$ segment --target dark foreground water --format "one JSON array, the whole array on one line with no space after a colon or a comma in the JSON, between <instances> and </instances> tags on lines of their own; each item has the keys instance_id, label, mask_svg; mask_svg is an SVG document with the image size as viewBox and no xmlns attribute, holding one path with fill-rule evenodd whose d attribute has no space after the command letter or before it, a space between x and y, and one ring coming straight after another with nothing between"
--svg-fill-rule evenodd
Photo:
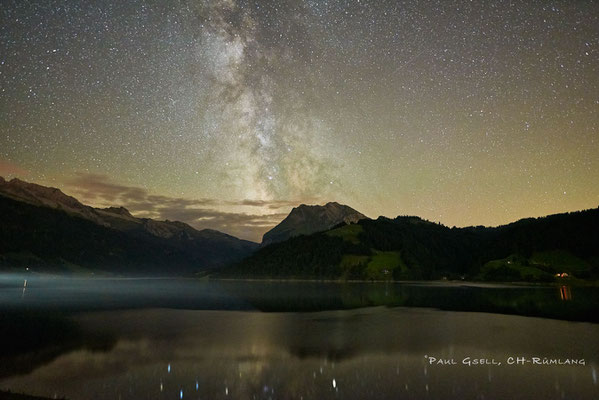
<instances>
[{"instance_id":1,"label":"dark foreground water","mask_svg":"<svg viewBox=\"0 0 599 400\"><path fill-rule=\"evenodd\" d=\"M485 286L470 286L462 284L362 284L198 281L192 280L92 280L0 276L0 390L71 399L472 399L599 399L599 327L597 323L598 297L597 288Z\"/></svg>"}]
</instances>

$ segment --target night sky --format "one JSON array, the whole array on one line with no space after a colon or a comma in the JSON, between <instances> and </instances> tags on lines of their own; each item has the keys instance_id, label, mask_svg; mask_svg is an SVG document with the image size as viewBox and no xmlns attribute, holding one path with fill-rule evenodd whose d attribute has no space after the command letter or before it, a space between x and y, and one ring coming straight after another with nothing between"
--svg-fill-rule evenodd
<instances>
[{"instance_id":1,"label":"night sky","mask_svg":"<svg viewBox=\"0 0 599 400\"><path fill-rule=\"evenodd\" d=\"M522 218L599 206L599 1L296 1L173 1L3 1L0 10L0 175L57 187L93 206L123 205L139 216L179 220L256 240L298 204L339 201L371 217L415 215L451 226L498 225Z\"/></svg>"}]
</instances>

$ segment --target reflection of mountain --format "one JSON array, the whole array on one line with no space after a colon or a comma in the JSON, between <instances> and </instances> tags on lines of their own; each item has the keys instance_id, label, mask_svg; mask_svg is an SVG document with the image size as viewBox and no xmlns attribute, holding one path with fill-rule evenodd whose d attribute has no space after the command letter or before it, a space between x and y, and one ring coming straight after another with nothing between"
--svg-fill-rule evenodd
<instances>
[{"instance_id":1,"label":"reflection of mountain","mask_svg":"<svg viewBox=\"0 0 599 400\"><path fill-rule=\"evenodd\" d=\"M556 274L566 272L569 277L585 279L599 278L599 208L589 210L527 219L495 228L478 227L450 228L415 217L379 218L375 220L363 219L354 224L339 226L327 231L306 236L300 236L266 246L231 268L220 272L228 276L288 278L378 280L456 279L465 278L498 281L553 281Z\"/></svg>"},{"instance_id":2,"label":"reflection of mountain","mask_svg":"<svg viewBox=\"0 0 599 400\"><path fill-rule=\"evenodd\" d=\"M41 365L47 364L62 354L78 349L84 348L96 351L108 351L114 344L114 340L107 336L92 332L83 333L76 323L61 313L44 311L2 310L0 314L0 336L3 340L0 344L0 378L29 373Z\"/></svg>"},{"instance_id":3,"label":"reflection of mountain","mask_svg":"<svg viewBox=\"0 0 599 400\"><path fill-rule=\"evenodd\" d=\"M599 301L599 292L592 287L567 288L574 293L569 301L564 301L560 296L559 287L520 287L487 285L483 286L452 284L386 284L350 283L346 284L307 282L240 282L221 282L219 286L234 298L239 299L241 304L251 305L253 309L268 312L307 312L361 308L375 306L433 308L450 311L466 311L509 314L578 321L599 322L599 315L595 312Z\"/></svg>"},{"instance_id":4,"label":"reflection of mountain","mask_svg":"<svg viewBox=\"0 0 599 400\"><path fill-rule=\"evenodd\" d=\"M133 217L126 209L113 207L104 209L93 208L82 204L74 198L66 195L59 190L25 182L15 179L7 182L0 177L0 212L3 218L0 234L0 266L11 267L31 267L59 271L88 269L125 274L132 273L161 275L189 273L239 260L254 250L258 245L214 230L197 230L186 224L174 221L157 221Z\"/></svg>"},{"instance_id":5,"label":"reflection of mountain","mask_svg":"<svg viewBox=\"0 0 599 400\"><path fill-rule=\"evenodd\" d=\"M266 245L287 240L287 239L301 235L306 235L327 230L342 223L348 224L355 223L367 217L350 207L333 202L330 202L323 206L315 205L311 206L303 204L293 209L290 213L283 221L263 235L262 245Z\"/></svg>"},{"instance_id":6,"label":"reflection of mountain","mask_svg":"<svg viewBox=\"0 0 599 400\"><path fill-rule=\"evenodd\" d=\"M314 388L314 398L329 398L332 378L350 392L361 394L342 398L372 398L359 385L373 383L389 389L389 399L403 387L404 380L422 378L425 354L441 357L491 357L526 356L587 358L587 368L554 366L533 367L536 373L549 371L539 379L542 383L559 374L577 374L575 387L581 391L595 390L587 369L596 364L598 325L546 319L493 314L498 312L578 320L597 321L598 292L593 287L573 287L570 301L562 301L557 287L489 285L432 284L354 283L211 281L191 279L96 279L44 278L37 276L23 298L18 287L1 282L0 336L3 340L0 353L1 388L53 397L55 393L68 398L89 398L92 393L103 399L121 398L126 399L176 397L182 387L186 398L223 398L227 386L232 398L251 398L274 384L278 398L296 398L298 388ZM493 383L487 380L488 368L472 368L456 382L460 370L438 369L435 374L449 373L442 380L430 380L430 386L451 382L465 388L477 372L476 379L501 387L511 380L518 382L527 367L494 369ZM198 379L199 393L189 393ZM445 310L481 311L476 313L450 312ZM561 351L563 342L568 344L566 355ZM420 393L413 398L425 398L427 393ZM504 381L497 382L502 374L508 374ZM450 386L439 393L451 393ZM388 381L380 382L381 373ZM371 307L383 305L404 307Z\"/></svg>"},{"instance_id":7,"label":"reflection of mountain","mask_svg":"<svg viewBox=\"0 0 599 400\"><path fill-rule=\"evenodd\" d=\"M431 308L453 311L468 311L509 314L579 321L599 322L599 316L596 312L599 301L599 292L592 286L577 286L563 289L570 295L568 299L564 298L562 290L554 286L522 286L489 284L433 283L428 284L304 282L247 281L242 280L220 281L189 279L95 279L48 278L28 275L28 290L22 293L23 278L13 280L10 285L6 285L7 278L3 279L3 289L0 293L0 304L8 310L19 309L28 310L32 308L48 310L50 317L55 309L67 313L94 310L161 308L200 310L217 310L279 312L306 312L353 309L377 306Z\"/></svg>"},{"instance_id":8,"label":"reflection of mountain","mask_svg":"<svg viewBox=\"0 0 599 400\"><path fill-rule=\"evenodd\" d=\"M430 398L476 398L479 388L471 382L483 382L486 393L501 393L513 398L523 395L527 398L535 398L535 392L552 393L557 380L569 398L594 398L589 394L597 392L588 369L596 367L598 325L575 324L547 319L477 313L458 313L426 309L380 308L310 313L207 312L163 309L115 311L78 314L75 319L83 333L104 331L116 339L115 345L102 351L71 351L25 375L2 380L3 386L15 391L31 391L51 397L59 386L59 394L71 398L89 398L91 393L102 399L121 398L126 399L176 397L183 390L185 398L228 398L264 398L274 387L276 398L293 398L306 394L304 398L331 399L395 398L409 385L411 398L426 398L429 392L441 394ZM587 367L548 366L480 367L448 366L428 367L428 377L425 355L455 359L488 357L505 362L509 356L567 357L587 360ZM568 343L566 353L557 350L556 344ZM340 388L339 395L332 388L333 378Z\"/></svg>"}]
</instances>

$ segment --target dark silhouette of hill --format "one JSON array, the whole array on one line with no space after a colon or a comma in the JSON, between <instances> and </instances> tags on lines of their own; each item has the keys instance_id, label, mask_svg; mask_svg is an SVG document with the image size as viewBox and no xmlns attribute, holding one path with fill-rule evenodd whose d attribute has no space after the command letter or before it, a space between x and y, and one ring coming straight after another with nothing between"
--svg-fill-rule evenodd
<instances>
[{"instance_id":1,"label":"dark silhouette of hill","mask_svg":"<svg viewBox=\"0 0 599 400\"><path fill-rule=\"evenodd\" d=\"M390 280L415 279L476 279L496 281L553 281L558 273L573 279L597 278L599 274L599 208L588 210L526 219L494 228L481 227L451 228L415 217L379 218L375 220L364 219L353 225L342 225L325 232L296 237L264 247L246 259L220 272L220 276L286 278Z\"/></svg>"}]
</instances>

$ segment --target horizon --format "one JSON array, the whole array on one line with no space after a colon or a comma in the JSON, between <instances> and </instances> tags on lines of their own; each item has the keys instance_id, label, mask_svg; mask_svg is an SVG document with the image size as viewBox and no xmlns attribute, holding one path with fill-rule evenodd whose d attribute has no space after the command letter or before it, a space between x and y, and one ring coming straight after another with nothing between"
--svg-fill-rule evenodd
<instances>
[{"instance_id":1,"label":"horizon","mask_svg":"<svg viewBox=\"0 0 599 400\"><path fill-rule=\"evenodd\" d=\"M0 27L0 175L55 187L93 207L123 206L136 216L183 221L198 229L213 229L253 241L285 217L294 205L338 201L366 215L413 215L449 226L500 226L520 219L593 208L599 203L599 97L598 2L557 1L550 4L522 1L513 3L445 1L371 2L285 2L275 1L121 2L106 0L94 5L71 0L54 0L41 4L13 2L0 10L3 23Z\"/></svg>"},{"instance_id":2,"label":"horizon","mask_svg":"<svg viewBox=\"0 0 599 400\"><path fill-rule=\"evenodd\" d=\"M566 211L537 216L527 216L498 225L483 225L479 224L459 226L451 226L444 224L440 221L429 220L418 215L400 214L393 216L380 215L374 218L364 214L367 219L376 220L380 218L394 219L402 217L409 218L417 218L428 222L442 225L448 228L469 228L474 227L495 228L511 224L525 219L536 218L543 218L555 215L588 211L599 207L599 206L582 209ZM129 210L126 206L116 204L103 207L98 207L85 203L76 197L64 192L61 188L55 187L48 187L60 190L65 195L73 197L83 205L99 209L116 208L116 209L123 208L136 218L151 218L141 215L137 215ZM250 238L237 236L232 233L222 230L217 231L245 240L251 241L257 243L261 243L263 235L284 220L290 214L286 214L283 218L265 230L259 237ZM350 205L344 204L334 201L329 201L322 204L299 204L291 207L290 212L297 208L302 206L315 207L324 207L330 203L334 203L352 208L354 211L361 212ZM198 230L206 229L210 230L214 228L206 228L195 226L185 221L165 219L161 221L184 222ZM0 178L8 182L14 179L27 183L39 184L32 182L25 181L16 177L11 179L7 179L0 174ZM48 186L41 185L47 188Z\"/></svg>"}]
</instances>

